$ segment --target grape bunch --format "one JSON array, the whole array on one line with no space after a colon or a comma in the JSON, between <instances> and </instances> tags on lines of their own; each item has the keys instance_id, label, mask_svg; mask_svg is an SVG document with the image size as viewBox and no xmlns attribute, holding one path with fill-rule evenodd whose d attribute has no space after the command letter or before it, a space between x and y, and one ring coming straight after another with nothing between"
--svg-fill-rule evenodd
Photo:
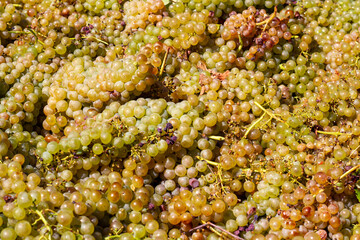
<instances>
[{"instance_id":1,"label":"grape bunch","mask_svg":"<svg viewBox=\"0 0 360 240\"><path fill-rule=\"evenodd\" d=\"M221 239L244 240L355 240L360 239L360 85L359 45L360 33L360 0L264 0L183 0L179 1L151 0L118 1L112 0L68 0L64 1L4 0L0 2L0 240L108 240L112 239L123 240L214 240Z\"/></svg>"}]
</instances>

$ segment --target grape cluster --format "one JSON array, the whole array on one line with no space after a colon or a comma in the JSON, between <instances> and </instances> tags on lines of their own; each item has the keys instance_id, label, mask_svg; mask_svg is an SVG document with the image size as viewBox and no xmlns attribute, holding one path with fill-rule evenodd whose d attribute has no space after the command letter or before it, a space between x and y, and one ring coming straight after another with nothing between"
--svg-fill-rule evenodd
<instances>
[{"instance_id":1,"label":"grape cluster","mask_svg":"<svg viewBox=\"0 0 360 240\"><path fill-rule=\"evenodd\" d=\"M265 0L184 0L180 1L150 0L117 1L113 0L70 0L64 1L0 0L0 240L49 240L152 239L213 240L217 239L252 240L292 239L297 240L360 240L360 150L359 44L360 34L359 1L339 0Z\"/></svg>"},{"instance_id":2,"label":"grape cluster","mask_svg":"<svg viewBox=\"0 0 360 240\"><path fill-rule=\"evenodd\" d=\"M265 10L259 10L254 7L250 7L241 13L236 14L236 13L231 14L224 24L224 29L221 34L222 39L227 40L239 39L241 47L250 47L246 55L246 59L257 59L263 57L265 53L265 50L271 50L274 46L278 44L281 39L290 40L292 36L292 33L297 34L301 32L301 26L296 24L295 15L292 10L282 10L286 13L280 12L278 16L284 15L284 18L280 19L276 15L277 8L275 6L274 11L271 15L267 16ZM291 26L291 33L287 24L291 19L293 23Z\"/></svg>"}]
</instances>

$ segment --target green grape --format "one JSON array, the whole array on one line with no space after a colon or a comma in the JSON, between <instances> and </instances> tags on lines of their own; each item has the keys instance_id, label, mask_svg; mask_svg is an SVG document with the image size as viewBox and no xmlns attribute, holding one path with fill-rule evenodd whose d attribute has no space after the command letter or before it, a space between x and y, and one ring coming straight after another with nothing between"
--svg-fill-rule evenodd
<instances>
[{"instance_id":1,"label":"green grape","mask_svg":"<svg viewBox=\"0 0 360 240\"><path fill-rule=\"evenodd\" d=\"M47 151L51 154L56 154L60 149L60 148L57 142L53 141L47 144Z\"/></svg>"},{"instance_id":2,"label":"green grape","mask_svg":"<svg viewBox=\"0 0 360 240\"><path fill-rule=\"evenodd\" d=\"M111 142L112 138L112 137L111 133L107 132L102 132L100 136L101 141L103 144L107 144Z\"/></svg>"},{"instance_id":3,"label":"green grape","mask_svg":"<svg viewBox=\"0 0 360 240\"><path fill-rule=\"evenodd\" d=\"M93 145L92 150L94 153L94 154L99 155L102 153L103 153L103 146L101 144L97 143Z\"/></svg>"},{"instance_id":4,"label":"green grape","mask_svg":"<svg viewBox=\"0 0 360 240\"><path fill-rule=\"evenodd\" d=\"M16 207L13 209L13 213L12 213L14 218L18 220L20 220L24 219L26 215L26 211L22 208L18 207Z\"/></svg>"},{"instance_id":5,"label":"green grape","mask_svg":"<svg viewBox=\"0 0 360 240\"><path fill-rule=\"evenodd\" d=\"M73 218L72 214L68 213L70 212L64 211L59 211L57 214L56 219L58 223L64 226L67 226L71 224Z\"/></svg>"},{"instance_id":6,"label":"green grape","mask_svg":"<svg viewBox=\"0 0 360 240\"><path fill-rule=\"evenodd\" d=\"M142 238L146 235L146 231L144 226L139 224L138 225L137 224L133 230L134 236L134 237L138 238Z\"/></svg>"},{"instance_id":7,"label":"green grape","mask_svg":"<svg viewBox=\"0 0 360 240\"><path fill-rule=\"evenodd\" d=\"M2 229L1 234L0 232L1 239L8 240L15 240L17 236L17 235L14 229L10 227ZM25 232L21 231L24 229L21 229L20 232L23 233ZM31 229L31 226L30 227Z\"/></svg>"},{"instance_id":8,"label":"green grape","mask_svg":"<svg viewBox=\"0 0 360 240\"><path fill-rule=\"evenodd\" d=\"M154 157L158 154L159 150L157 146L158 145L152 144L148 146L146 150L147 154L151 155L150 156Z\"/></svg>"},{"instance_id":9,"label":"green grape","mask_svg":"<svg viewBox=\"0 0 360 240\"><path fill-rule=\"evenodd\" d=\"M92 234L94 231L94 225L90 222L84 222L86 223L82 223L80 227L80 230L81 234Z\"/></svg>"},{"instance_id":10,"label":"green grape","mask_svg":"<svg viewBox=\"0 0 360 240\"><path fill-rule=\"evenodd\" d=\"M72 138L70 139L69 140L68 145L72 150L76 150L80 148L81 146L81 142L79 138Z\"/></svg>"},{"instance_id":11,"label":"green grape","mask_svg":"<svg viewBox=\"0 0 360 240\"><path fill-rule=\"evenodd\" d=\"M65 231L61 236L61 240L75 240L76 238L75 234L70 231Z\"/></svg>"},{"instance_id":12,"label":"green grape","mask_svg":"<svg viewBox=\"0 0 360 240\"><path fill-rule=\"evenodd\" d=\"M44 163L48 164L52 162L53 158L53 155L50 153L46 151L44 151L41 156L44 162Z\"/></svg>"},{"instance_id":13,"label":"green grape","mask_svg":"<svg viewBox=\"0 0 360 240\"><path fill-rule=\"evenodd\" d=\"M167 148L168 150L168 145L166 141L162 139L156 144L156 146L159 152L166 152Z\"/></svg>"},{"instance_id":14,"label":"green grape","mask_svg":"<svg viewBox=\"0 0 360 240\"><path fill-rule=\"evenodd\" d=\"M14 229L16 234L21 237L25 237L29 235L31 235L30 234L32 230L31 224L27 221L24 220L17 222Z\"/></svg>"}]
</instances>

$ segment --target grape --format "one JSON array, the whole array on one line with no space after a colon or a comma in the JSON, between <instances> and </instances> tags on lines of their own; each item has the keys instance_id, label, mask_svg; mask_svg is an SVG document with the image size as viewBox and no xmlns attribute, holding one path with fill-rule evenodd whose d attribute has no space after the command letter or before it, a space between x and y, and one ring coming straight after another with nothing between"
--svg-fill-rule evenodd
<instances>
[{"instance_id":1,"label":"grape","mask_svg":"<svg viewBox=\"0 0 360 240\"><path fill-rule=\"evenodd\" d=\"M31 225L28 221L22 220L24 221L20 221L16 223L15 228L15 230L14 228L16 234L21 237L25 237L29 235L30 235L32 229Z\"/></svg>"},{"instance_id":2,"label":"grape","mask_svg":"<svg viewBox=\"0 0 360 240\"><path fill-rule=\"evenodd\" d=\"M63 211L64 212L60 211L57 214L56 219L59 224L66 226L70 225L73 217L72 216L70 213Z\"/></svg>"},{"instance_id":3,"label":"grape","mask_svg":"<svg viewBox=\"0 0 360 240\"><path fill-rule=\"evenodd\" d=\"M1 231L0 235L2 239L11 240L15 240L17 236L15 231L14 229L9 227L10 228L5 228Z\"/></svg>"},{"instance_id":4,"label":"grape","mask_svg":"<svg viewBox=\"0 0 360 240\"><path fill-rule=\"evenodd\" d=\"M15 207L13 210L13 214L12 212L14 218L17 220L21 220L25 218L26 214L25 210L23 208L19 207Z\"/></svg>"},{"instance_id":5,"label":"grape","mask_svg":"<svg viewBox=\"0 0 360 240\"><path fill-rule=\"evenodd\" d=\"M71 240L76 239L76 238L75 234L69 231L64 232L61 236L61 240Z\"/></svg>"}]
</instances>

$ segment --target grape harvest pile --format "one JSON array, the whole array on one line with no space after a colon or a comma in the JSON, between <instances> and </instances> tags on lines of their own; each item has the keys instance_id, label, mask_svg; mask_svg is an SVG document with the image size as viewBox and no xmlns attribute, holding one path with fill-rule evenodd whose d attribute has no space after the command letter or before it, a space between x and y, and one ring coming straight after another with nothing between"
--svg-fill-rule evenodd
<instances>
[{"instance_id":1,"label":"grape harvest pile","mask_svg":"<svg viewBox=\"0 0 360 240\"><path fill-rule=\"evenodd\" d=\"M221 240L360 240L360 0L62 0L0 0L0 240Z\"/></svg>"}]
</instances>

